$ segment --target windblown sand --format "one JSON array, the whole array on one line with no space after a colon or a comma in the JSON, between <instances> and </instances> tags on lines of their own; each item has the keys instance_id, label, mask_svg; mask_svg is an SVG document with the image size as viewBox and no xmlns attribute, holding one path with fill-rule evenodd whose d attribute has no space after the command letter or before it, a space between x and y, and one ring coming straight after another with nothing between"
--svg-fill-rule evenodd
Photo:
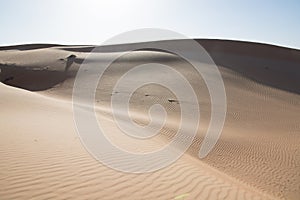
<instances>
[{"instance_id":1,"label":"windblown sand","mask_svg":"<svg viewBox=\"0 0 300 200\"><path fill-rule=\"evenodd\" d=\"M119 172L105 166L92 157L83 146L76 131L72 107L72 89L77 70L93 47L89 46L33 45L0 47L0 117L0 199L163 199L185 199L300 199L300 51L267 45L232 41L198 40L212 56L218 66L224 81L227 99L227 112L225 124L221 137L210 154L203 159L198 159L198 152L206 132L210 118L210 98L204 82L187 62L169 53L146 49L132 52L121 57L107 70L99 83L95 99L98 120L109 133L108 137L118 146L132 152L143 152L152 151L168 143L175 134L180 115L180 105L169 100L176 100L175 94L158 85L149 85L139 88L133 95L130 101L133 120L141 124L149 122L148 109L155 103L161 104L168 114L166 125L154 139L138 141L124 135L117 127L113 120L110 103L112 95L122 98L123 90L112 94L112 89L118 80L126 71L139 64L158 62L175 68L189 80L197 95L201 112L201 120L197 136L192 145L182 157L170 166L152 173L138 174ZM128 45L105 46L100 51L95 53L100 61L107 58L113 54L125 51ZM182 41L165 41L164 43ZM117 155L113 158L119 160Z\"/></svg>"}]
</instances>

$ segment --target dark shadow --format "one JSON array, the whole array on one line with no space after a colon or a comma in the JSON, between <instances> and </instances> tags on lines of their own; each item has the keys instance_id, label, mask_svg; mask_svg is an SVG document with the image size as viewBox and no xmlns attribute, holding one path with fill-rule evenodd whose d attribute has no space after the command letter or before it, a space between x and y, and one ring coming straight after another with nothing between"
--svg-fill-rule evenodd
<instances>
[{"instance_id":1,"label":"dark shadow","mask_svg":"<svg viewBox=\"0 0 300 200\"><path fill-rule=\"evenodd\" d=\"M76 55L71 54L73 55L68 56L66 62L65 73L67 73L69 69L76 59Z\"/></svg>"},{"instance_id":2,"label":"dark shadow","mask_svg":"<svg viewBox=\"0 0 300 200\"><path fill-rule=\"evenodd\" d=\"M6 46L4 46L0 47L0 51L5 50L17 50L22 51L31 50L42 49L54 47L61 47L65 45L49 44L25 44L23 45Z\"/></svg>"},{"instance_id":3,"label":"dark shadow","mask_svg":"<svg viewBox=\"0 0 300 200\"><path fill-rule=\"evenodd\" d=\"M34 70L27 67L12 65L6 65L0 64L0 81L8 85L28 90L33 91L40 91L48 89L62 82L66 79L66 74L62 71L53 71L45 69L34 69Z\"/></svg>"},{"instance_id":4,"label":"dark shadow","mask_svg":"<svg viewBox=\"0 0 300 200\"><path fill-rule=\"evenodd\" d=\"M300 94L300 51L293 49L264 44L246 42L215 40L201 40L200 43L208 52L216 64L234 71L252 80L262 84L283 90L298 94Z\"/></svg>"},{"instance_id":5,"label":"dark shadow","mask_svg":"<svg viewBox=\"0 0 300 200\"><path fill-rule=\"evenodd\" d=\"M168 99L168 102L172 103L176 103L179 104L179 101L175 99Z\"/></svg>"}]
</instances>

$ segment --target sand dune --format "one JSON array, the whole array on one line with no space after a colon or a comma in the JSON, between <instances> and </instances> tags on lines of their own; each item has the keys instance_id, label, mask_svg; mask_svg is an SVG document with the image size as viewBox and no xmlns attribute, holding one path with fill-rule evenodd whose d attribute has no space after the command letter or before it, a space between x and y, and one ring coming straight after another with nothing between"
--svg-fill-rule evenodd
<instances>
[{"instance_id":1,"label":"sand dune","mask_svg":"<svg viewBox=\"0 0 300 200\"><path fill-rule=\"evenodd\" d=\"M151 139L139 142L123 135L113 122L110 102L112 95L121 98L125 91L112 92L113 87L123 74L137 65L152 62L158 62L171 66L188 78L198 97L201 110L201 120L196 137L188 151L176 162L170 166L155 172L143 174L134 174L118 172L103 165L97 161L84 149L76 132L73 116L71 99L74 80L77 70L93 47L89 46L70 46L42 44L38 45L23 45L0 48L0 79L4 84L0 84L1 129L0 162L0 199L45 199L49 198L62 199L173 199L186 193L185 199L299 199L300 195L300 95L300 51L268 45L231 41L207 40L197 40L210 54L218 66L224 81L228 105L225 125L221 136L213 150L206 158L200 160L197 155L209 123L211 104L207 88L203 80L186 61L171 53L143 48L143 43L105 46L95 53L99 62L117 53L125 51L133 45L139 50L124 55L115 61L100 80L95 99L98 119L106 129L110 130L109 138L117 145L130 151L143 152L154 150L169 142L176 132L180 110L174 95L164 88L156 85L150 85L139 88L133 95L130 101L130 107L133 119L138 123L145 124L149 123L148 110L152 104L159 103L165 108L168 115L166 126L161 130L159 135ZM180 46L180 41L159 41L163 43L175 42ZM118 155L112 155L114 159L119 160Z\"/></svg>"}]
</instances>

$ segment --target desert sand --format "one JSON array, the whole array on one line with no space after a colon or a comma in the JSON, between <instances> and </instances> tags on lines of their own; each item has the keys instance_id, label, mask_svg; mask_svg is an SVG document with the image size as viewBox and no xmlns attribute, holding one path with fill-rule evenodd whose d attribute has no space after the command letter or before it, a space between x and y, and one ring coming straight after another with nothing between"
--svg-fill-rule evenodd
<instances>
[{"instance_id":1,"label":"desert sand","mask_svg":"<svg viewBox=\"0 0 300 200\"><path fill-rule=\"evenodd\" d=\"M112 95L119 95L122 99L122 91L112 94L112 89L122 74L138 64L157 62L173 67L187 77L196 92L201 110L201 120L197 134L191 146L180 159L168 167L151 173L137 174L116 171L95 160L86 150L79 139L73 117L72 102L72 91L76 72L94 46L74 46L37 44L0 47L0 110L0 160L0 199L163 199L300 199L300 51L282 47L255 43L220 40L197 40L209 53L219 68L225 85L227 100L227 111L225 124L221 136L213 150L203 159L198 159L198 152L210 119L210 100L207 88L201 77L195 73L188 63L173 54L151 49L143 49L143 43L103 46L98 52L94 52L101 60L134 46L140 50L132 52L121 57L106 71L97 88L95 103L98 119L110 133L108 137L118 146L134 152L145 152L154 150L165 144L174 136L179 118L179 105L170 100L176 99L173 93L157 85L149 85L139 88L133 95L130 102L133 119L140 123L147 123L149 107L154 103L160 103L166 110L169 116L166 125L154 139L137 141L122 134L113 121L110 103ZM163 44L174 42L180 44L180 40L159 42Z\"/></svg>"}]
</instances>

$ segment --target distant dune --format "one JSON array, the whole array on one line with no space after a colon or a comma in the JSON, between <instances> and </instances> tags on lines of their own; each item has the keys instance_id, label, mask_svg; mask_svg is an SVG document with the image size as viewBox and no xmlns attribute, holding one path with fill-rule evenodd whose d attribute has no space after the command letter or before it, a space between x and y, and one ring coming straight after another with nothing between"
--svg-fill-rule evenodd
<instances>
[{"instance_id":1,"label":"distant dune","mask_svg":"<svg viewBox=\"0 0 300 200\"><path fill-rule=\"evenodd\" d=\"M179 120L180 107L176 102L174 94L156 85L139 88L132 97L130 107L134 112L133 119L144 124L150 106L155 103L161 104L166 110L169 116L167 125L154 140L138 142L121 135L120 131L113 122L110 102L112 95L121 95L122 91L112 94L112 89L122 74L139 64L157 62L171 66L188 78L198 97L201 110L201 121L196 137L188 151L176 162L170 166L159 171L140 175L114 171L95 160L83 147L76 132L73 116L71 100L74 80L78 70L89 52L93 50L94 46L75 46L44 44L34 44L0 47L0 105L1 111L0 130L0 199L163 199L173 199L186 193L186 199L300 199L300 51L292 49L264 44L224 40L205 40L199 39L198 42L205 48L219 68L225 85L227 100L227 112L225 124L221 137L211 153L201 161L198 157L199 148L209 124L211 108L210 98L203 79L192 69L189 63L172 53L144 48L144 43L103 46L95 53L100 61L115 53L127 51L131 46L139 49L118 58L105 73L97 89L96 98L97 116L111 132L110 139L120 146L136 152L150 151L168 142L176 133L175 128L169 124L176 124ZM154 42L163 44L175 43L180 46L181 40L171 40Z\"/></svg>"}]
</instances>

